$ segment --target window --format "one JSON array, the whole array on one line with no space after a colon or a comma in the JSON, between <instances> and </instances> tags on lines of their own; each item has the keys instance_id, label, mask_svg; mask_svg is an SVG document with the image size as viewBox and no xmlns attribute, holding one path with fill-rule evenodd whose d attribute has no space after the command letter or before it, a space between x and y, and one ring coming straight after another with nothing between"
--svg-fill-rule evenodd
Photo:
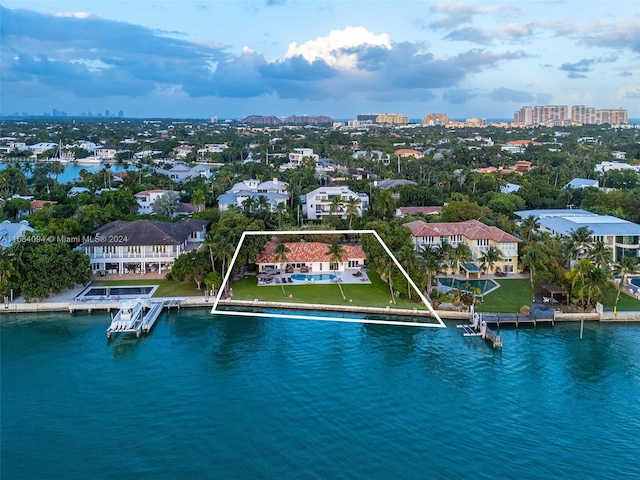
<instances>
[{"instance_id":1,"label":"window","mask_svg":"<svg viewBox=\"0 0 640 480\"><path fill-rule=\"evenodd\" d=\"M489 239L478 239L477 242L477 246L489 246Z\"/></svg>"}]
</instances>

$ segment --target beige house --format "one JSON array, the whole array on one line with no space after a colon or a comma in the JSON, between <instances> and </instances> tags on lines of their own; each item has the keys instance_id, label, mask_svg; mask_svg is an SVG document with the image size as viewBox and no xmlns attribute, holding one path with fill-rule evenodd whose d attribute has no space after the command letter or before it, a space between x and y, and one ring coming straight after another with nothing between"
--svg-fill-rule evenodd
<instances>
[{"instance_id":1,"label":"beige house","mask_svg":"<svg viewBox=\"0 0 640 480\"><path fill-rule=\"evenodd\" d=\"M522 240L496 227L486 225L476 220L470 220L462 222L440 223L427 223L419 220L403 224L412 231L416 250L421 250L426 247L437 247L446 242L455 247L461 243L467 244L472 252L472 260L460 266L461 271L465 273L467 278L471 275L479 275L483 273L480 265L482 256L491 247L495 247L501 252L503 259L495 265L495 272L511 273L518 272L518 244ZM457 275L456 266L451 264L448 273Z\"/></svg>"}]
</instances>

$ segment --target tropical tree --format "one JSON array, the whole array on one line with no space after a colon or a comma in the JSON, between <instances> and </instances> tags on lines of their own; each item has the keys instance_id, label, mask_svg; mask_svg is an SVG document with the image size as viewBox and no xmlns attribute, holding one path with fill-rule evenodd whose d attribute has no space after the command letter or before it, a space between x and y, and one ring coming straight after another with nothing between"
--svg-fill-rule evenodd
<instances>
[{"instance_id":1,"label":"tropical tree","mask_svg":"<svg viewBox=\"0 0 640 480\"><path fill-rule=\"evenodd\" d=\"M276 214L278 221L278 228L281 229L282 227L282 220L284 215L286 211L286 204L283 202L279 202L276 206Z\"/></svg>"},{"instance_id":2,"label":"tropical tree","mask_svg":"<svg viewBox=\"0 0 640 480\"><path fill-rule=\"evenodd\" d=\"M223 279L226 275L227 270L227 266L231 261L232 257L235 250L235 245L228 236L218 235L216 237L216 242L213 247L214 258L222 262L222 273ZM228 289L228 281L224 288Z\"/></svg>"},{"instance_id":3,"label":"tropical tree","mask_svg":"<svg viewBox=\"0 0 640 480\"><path fill-rule=\"evenodd\" d=\"M361 205L361 199L354 197L350 197L346 204L346 214L349 219L349 224L348 228L351 229L352 227L352 220L353 216L358 214L360 203Z\"/></svg>"},{"instance_id":4,"label":"tropical tree","mask_svg":"<svg viewBox=\"0 0 640 480\"><path fill-rule=\"evenodd\" d=\"M393 198L390 190L380 190L375 194L373 201L373 210L381 219L389 218L395 210L395 202Z\"/></svg>"},{"instance_id":5,"label":"tropical tree","mask_svg":"<svg viewBox=\"0 0 640 480\"><path fill-rule=\"evenodd\" d=\"M344 247L336 242L334 242L324 254L330 256L329 262L335 266L334 270L338 271L340 266L343 262L344 255L347 253ZM341 285L340 279L336 274L336 282L338 285L344 301L346 298Z\"/></svg>"},{"instance_id":6,"label":"tropical tree","mask_svg":"<svg viewBox=\"0 0 640 480\"><path fill-rule=\"evenodd\" d=\"M425 271L426 294L431 298L431 289L434 277L436 277L444 272L444 259L442 256L442 252L439 248L435 248L430 245L424 245L419 255L422 267Z\"/></svg>"},{"instance_id":7,"label":"tropical tree","mask_svg":"<svg viewBox=\"0 0 640 480\"><path fill-rule=\"evenodd\" d=\"M264 195L259 195L257 201L257 206L259 210L263 212L268 210L269 209L269 205L268 198Z\"/></svg>"},{"instance_id":8,"label":"tropical tree","mask_svg":"<svg viewBox=\"0 0 640 480\"><path fill-rule=\"evenodd\" d=\"M522 220L519 227L519 231L521 238L524 242L524 246L532 245L538 240L539 236L540 223L538 219L532 215L530 215Z\"/></svg>"},{"instance_id":9,"label":"tropical tree","mask_svg":"<svg viewBox=\"0 0 640 480\"><path fill-rule=\"evenodd\" d=\"M64 173L65 169L64 165L61 162L57 160L50 163L50 171L53 175L54 173L55 182L58 183L58 179L60 174Z\"/></svg>"},{"instance_id":10,"label":"tropical tree","mask_svg":"<svg viewBox=\"0 0 640 480\"><path fill-rule=\"evenodd\" d=\"M242 204L243 210L245 215L251 215L253 212L253 210L256 206L256 202L253 196L249 196L244 200L243 199Z\"/></svg>"},{"instance_id":11,"label":"tropical tree","mask_svg":"<svg viewBox=\"0 0 640 480\"><path fill-rule=\"evenodd\" d=\"M392 278L393 273L396 268L394 261L389 257L387 256L378 262L378 267L377 271L387 282L389 286L391 295L391 301L396 304L395 294L394 294Z\"/></svg>"},{"instance_id":12,"label":"tropical tree","mask_svg":"<svg viewBox=\"0 0 640 480\"><path fill-rule=\"evenodd\" d=\"M488 278L488 274L495 269L495 264L504 259L500 250L494 246L490 246L481 256L481 267L485 274L485 282L483 292L483 299L486 289Z\"/></svg>"},{"instance_id":13,"label":"tropical tree","mask_svg":"<svg viewBox=\"0 0 640 480\"><path fill-rule=\"evenodd\" d=\"M344 203L341 196L339 195L335 195L335 196L331 198L330 207L330 214L335 214L339 217L341 217L343 213L342 211L344 204Z\"/></svg>"},{"instance_id":14,"label":"tropical tree","mask_svg":"<svg viewBox=\"0 0 640 480\"><path fill-rule=\"evenodd\" d=\"M191 203L197 207L197 211L200 212L204 207L206 202L206 198L207 190L202 186L193 191L191 198Z\"/></svg>"},{"instance_id":15,"label":"tropical tree","mask_svg":"<svg viewBox=\"0 0 640 480\"><path fill-rule=\"evenodd\" d=\"M152 211L158 215L166 216L171 217L178 211L180 203L178 194L172 191L168 191L156 199L152 207Z\"/></svg>"},{"instance_id":16,"label":"tropical tree","mask_svg":"<svg viewBox=\"0 0 640 480\"><path fill-rule=\"evenodd\" d=\"M598 241L593 243L588 253L588 258L593 261L596 267L600 268L609 269L613 259L613 254L611 249L605 246L604 242Z\"/></svg>"},{"instance_id":17,"label":"tropical tree","mask_svg":"<svg viewBox=\"0 0 640 480\"><path fill-rule=\"evenodd\" d=\"M279 243L274 250L275 257L274 258L275 261L280 264L280 281L282 289L283 295L286 296L285 287L284 289L283 273L285 265L288 261L287 253L290 253L291 251L289 247L287 247L285 243Z\"/></svg>"},{"instance_id":18,"label":"tropical tree","mask_svg":"<svg viewBox=\"0 0 640 480\"><path fill-rule=\"evenodd\" d=\"M535 274L538 269L543 269L550 259L543 249L531 246L526 248L526 252L523 256L521 262L521 266L529 270L530 283L532 291L534 291L534 282Z\"/></svg>"},{"instance_id":19,"label":"tropical tree","mask_svg":"<svg viewBox=\"0 0 640 480\"><path fill-rule=\"evenodd\" d=\"M455 268L454 273L459 273L460 265L472 260L473 256L472 252L470 247L465 243L460 242L453 250L451 253L451 260L455 263Z\"/></svg>"},{"instance_id":20,"label":"tropical tree","mask_svg":"<svg viewBox=\"0 0 640 480\"><path fill-rule=\"evenodd\" d=\"M412 299L411 295L412 289L411 284L408 278L413 278L412 276L417 270L419 266L419 261L415 250L412 246L406 245L395 255L405 270L407 274L407 290L409 299Z\"/></svg>"},{"instance_id":21,"label":"tropical tree","mask_svg":"<svg viewBox=\"0 0 640 480\"><path fill-rule=\"evenodd\" d=\"M634 274L638 272L639 266L635 258L631 257L624 257L621 262L614 264L614 275L619 275L621 276L616 297L615 304L614 308L617 310L617 306L620 296L621 290L626 281L627 277Z\"/></svg>"},{"instance_id":22,"label":"tropical tree","mask_svg":"<svg viewBox=\"0 0 640 480\"><path fill-rule=\"evenodd\" d=\"M593 231L586 226L582 226L570 232L570 236L567 238L566 242L568 246L568 251L570 259L574 261L586 254L592 245L592 237Z\"/></svg>"}]
</instances>

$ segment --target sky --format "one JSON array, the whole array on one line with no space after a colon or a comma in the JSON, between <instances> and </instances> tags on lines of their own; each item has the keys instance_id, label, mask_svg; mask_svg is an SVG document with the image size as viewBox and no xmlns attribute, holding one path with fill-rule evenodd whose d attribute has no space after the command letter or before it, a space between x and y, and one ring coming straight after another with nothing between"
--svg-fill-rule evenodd
<instances>
[{"instance_id":1,"label":"sky","mask_svg":"<svg viewBox=\"0 0 640 480\"><path fill-rule=\"evenodd\" d=\"M427 1L423 0L109 0L0 0L0 115L53 113L53 109L72 115L124 112L125 117L205 118L236 119L249 115L327 115L337 119L353 119L360 113L401 113L418 120L428 113L445 113L451 118L513 118L514 111L526 105L585 105L597 108L627 108L630 118L640 117L640 1L632 0Z\"/></svg>"}]
</instances>

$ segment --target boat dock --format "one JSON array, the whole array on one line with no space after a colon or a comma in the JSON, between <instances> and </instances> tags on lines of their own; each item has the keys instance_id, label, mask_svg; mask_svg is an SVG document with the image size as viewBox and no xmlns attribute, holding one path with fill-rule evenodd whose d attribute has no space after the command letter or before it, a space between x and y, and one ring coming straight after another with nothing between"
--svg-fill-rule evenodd
<instances>
[{"instance_id":1,"label":"boat dock","mask_svg":"<svg viewBox=\"0 0 640 480\"><path fill-rule=\"evenodd\" d=\"M165 301L145 302L139 299L138 300L123 302L120 306L118 313L113 317L111 323L106 332L108 339L112 338L113 334L118 333L131 333L136 335L136 337L140 337L142 333L149 333L153 327L157 319L164 308Z\"/></svg>"},{"instance_id":2,"label":"boat dock","mask_svg":"<svg viewBox=\"0 0 640 480\"><path fill-rule=\"evenodd\" d=\"M463 336L476 336L488 341L491 343L493 348L502 347L503 343L502 337L488 327L487 321L482 318L482 314L474 313L472 308L471 313L471 322L468 324L460 324L456 327L464 330Z\"/></svg>"}]
</instances>

